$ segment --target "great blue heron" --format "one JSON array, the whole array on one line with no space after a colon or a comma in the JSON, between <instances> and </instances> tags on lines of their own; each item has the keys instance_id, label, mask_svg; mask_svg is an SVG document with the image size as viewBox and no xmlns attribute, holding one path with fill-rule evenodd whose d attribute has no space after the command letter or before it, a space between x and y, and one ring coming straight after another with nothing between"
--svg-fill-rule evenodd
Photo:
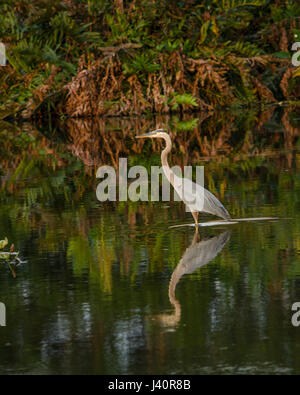
<instances>
[{"instance_id":1,"label":"great blue heron","mask_svg":"<svg viewBox=\"0 0 300 395\"><path fill-rule=\"evenodd\" d=\"M231 231L226 231L212 238L198 242L198 236L196 231L195 235L191 244L184 253L179 263L173 272L169 284L169 297L170 303L174 306L175 310L174 314L162 314L157 317L164 326L174 326L179 322L181 314L181 307L180 303L175 296L175 290L178 283L183 275L192 273L199 268L207 264L216 257L230 239Z\"/></svg>"},{"instance_id":2,"label":"great blue heron","mask_svg":"<svg viewBox=\"0 0 300 395\"><path fill-rule=\"evenodd\" d=\"M162 168L168 180L173 186L182 201L187 205L193 216L195 222L196 230L198 230L198 216L199 212L203 212L218 216L226 220L231 220L231 216L218 199L210 192L200 185L195 183L188 179L176 176L174 172L171 170L167 160L167 154L171 151L172 145L171 139L168 133L162 129L157 129L157 130L144 134L136 136L136 138L160 138L164 139L166 143L166 147L161 153ZM200 196L202 197L200 199L196 198Z\"/></svg>"}]
</instances>

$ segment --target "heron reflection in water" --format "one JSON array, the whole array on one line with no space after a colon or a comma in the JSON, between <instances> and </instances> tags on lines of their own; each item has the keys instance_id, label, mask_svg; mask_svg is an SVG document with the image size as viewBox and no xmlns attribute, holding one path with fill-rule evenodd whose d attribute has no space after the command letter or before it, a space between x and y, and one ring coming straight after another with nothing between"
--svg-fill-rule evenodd
<instances>
[{"instance_id":1,"label":"heron reflection in water","mask_svg":"<svg viewBox=\"0 0 300 395\"><path fill-rule=\"evenodd\" d=\"M205 212L222 218L229 221L231 220L231 216L219 200L210 192L200 185L195 183L188 179L176 176L169 166L167 159L167 155L171 151L172 145L171 139L168 133L162 129L158 129L152 132L136 136L136 138L162 138L166 143L166 147L161 153L162 168L168 180L173 186L181 200L187 205L193 216L195 222L196 230L198 232L198 216L199 212Z\"/></svg>"},{"instance_id":2,"label":"heron reflection in water","mask_svg":"<svg viewBox=\"0 0 300 395\"><path fill-rule=\"evenodd\" d=\"M172 314L161 314L155 317L165 326L168 327L176 326L180 320L181 314L181 306L178 300L176 299L175 294L176 287L181 278L185 274L191 274L197 269L207 264L216 257L219 252L220 252L230 239L231 231L226 231L216 236L209 239L198 242L198 235L196 231L191 245L186 250L179 263L173 272L169 284L169 298L170 302L174 307L176 311Z\"/></svg>"}]
</instances>

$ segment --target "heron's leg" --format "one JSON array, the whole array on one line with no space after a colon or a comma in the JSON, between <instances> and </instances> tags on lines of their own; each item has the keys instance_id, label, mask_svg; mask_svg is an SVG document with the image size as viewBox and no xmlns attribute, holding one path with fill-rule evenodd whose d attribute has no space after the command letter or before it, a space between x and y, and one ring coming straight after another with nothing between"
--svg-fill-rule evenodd
<instances>
[{"instance_id":1,"label":"heron's leg","mask_svg":"<svg viewBox=\"0 0 300 395\"><path fill-rule=\"evenodd\" d=\"M200 234L198 228L197 231L196 229L193 237L193 240L191 244L191 246L193 246L199 242L200 240Z\"/></svg>"},{"instance_id":2,"label":"heron's leg","mask_svg":"<svg viewBox=\"0 0 300 395\"><path fill-rule=\"evenodd\" d=\"M196 231L197 233L199 229L198 220L198 214L200 213L196 212L192 212L193 217L195 222Z\"/></svg>"}]
</instances>

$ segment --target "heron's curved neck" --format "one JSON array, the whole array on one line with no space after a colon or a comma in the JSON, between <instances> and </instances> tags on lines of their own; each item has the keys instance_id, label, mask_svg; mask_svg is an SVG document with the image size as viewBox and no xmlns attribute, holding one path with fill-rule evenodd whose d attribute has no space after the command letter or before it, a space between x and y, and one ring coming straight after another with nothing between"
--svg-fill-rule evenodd
<instances>
[{"instance_id":1,"label":"heron's curved neck","mask_svg":"<svg viewBox=\"0 0 300 395\"><path fill-rule=\"evenodd\" d=\"M175 308L175 316L178 320L180 319L181 311L181 307L180 302L176 299L175 294L175 292L176 286L180 279L184 273L182 273L182 268L180 264L175 268L175 269L172 274L169 284L169 291L168 293L170 302Z\"/></svg>"},{"instance_id":2,"label":"heron's curved neck","mask_svg":"<svg viewBox=\"0 0 300 395\"><path fill-rule=\"evenodd\" d=\"M168 169L169 167L167 159L168 153L171 151L172 145L171 139L169 135L163 136L166 143L166 147L165 148L162 152L161 155L161 160L163 168L165 165Z\"/></svg>"}]
</instances>

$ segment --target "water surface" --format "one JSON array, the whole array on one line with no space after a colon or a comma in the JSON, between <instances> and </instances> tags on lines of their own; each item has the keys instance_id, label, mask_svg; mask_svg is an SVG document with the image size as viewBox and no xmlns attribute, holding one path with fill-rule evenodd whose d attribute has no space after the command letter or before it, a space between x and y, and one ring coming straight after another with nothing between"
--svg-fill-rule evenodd
<instances>
[{"instance_id":1,"label":"water surface","mask_svg":"<svg viewBox=\"0 0 300 395\"><path fill-rule=\"evenodd\" d=\"M0 299L7 307L7 327L0 327L0 373L101 374L300 373L300 328L291 325L292 304L300 300L300 176L299 129L294 112L269 110L259 114L243 113L179 118L92 120L71 121L58 127L39 127L26 124L15 128L2 123L0 134L0 240L6 236L20 254L21 264L9 266L4 260L0 261ZM95 191L99 181L95 176L96 167L103 164L117 166L119 157L129 157L129 164L158 165L162 145L158 142L136 142L133 136L159 126L170 128L174 142L173 155L169 158L172 164L204 165L206 187L216 194L234 218L268 216L281 218L273 221L248 222L200 229L200 238L196 238L193 227L169 227L194 222L181 202L121 202L99 203ZM214 217L202 216L201 222Z\"/></svg>"}]
</instances>

